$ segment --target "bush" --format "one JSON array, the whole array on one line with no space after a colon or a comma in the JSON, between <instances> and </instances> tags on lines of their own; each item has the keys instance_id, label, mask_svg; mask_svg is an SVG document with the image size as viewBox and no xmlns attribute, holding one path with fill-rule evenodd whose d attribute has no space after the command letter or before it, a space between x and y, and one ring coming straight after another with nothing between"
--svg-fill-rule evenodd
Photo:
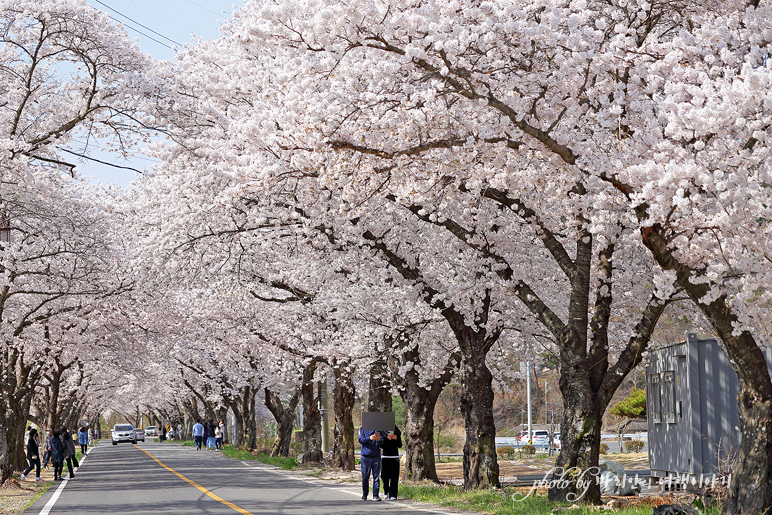
<instances>
[{"instance_id":1,"label":"bush","mask_svg":"<svg viewBox=\"0 0 772 515\"><path fill-rule=\"evenodd\" d=\"M640 440L629 440L624 443L625 449L627 452L634 453L638 453L642 452L644 446L644 442Z\"/></svg>"},{"instance_id":2,"label":"bush","mask_svg":"<svg viewBox=\"0 0 772 515\"><path fill-rule=\"evenodd\" d=\"M514 455L515 451L515 448L511 446L503 446L497 448L497 453L499 457L510 456Z\"/></svg>"},{"instance_id":3,"label":"bush","mask_svg":"<svg viewBox=\"0 0 772 515\"><path fill-rule=\"evenodd\" d=\"M535 455L536 451L536 449L533 445L527 444L529 445L524 445L521 449L521 453L528 455Z\"/></svg>"},{"instance_id":4,"label":"bush","mask_svg":"<svg viewBox=\"0 0 772 515\"><path fill-rule=\"evenodd\" d=\"M603 443L601 443L600 446L600 454L604 455L608 454L609 450L609 446L607 444Z\"/></svg>"},{"instance_id":5,"label":"bush","mask_svg":"<svg viewBox=\"0 0 772 515\"><path fill-rule=\"evenodd\" d=\"M456 438L451 434L441 434L438 439L438 444L440 448L452 448L456 446Z\"/></svg>"}]
</instances>

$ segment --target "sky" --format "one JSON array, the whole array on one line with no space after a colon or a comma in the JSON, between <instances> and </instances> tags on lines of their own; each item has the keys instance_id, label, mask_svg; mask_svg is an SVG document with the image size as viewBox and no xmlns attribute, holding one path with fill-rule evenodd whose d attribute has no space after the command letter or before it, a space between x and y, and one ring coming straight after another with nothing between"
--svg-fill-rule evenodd
<instances>
[{"instance_id":1,"label":"sky","mask_svg":"<svg viewBox=\"0 0 772 515\"><path fill-rule=\"evenodd\" d=\"M220 24L228 19L235 6L243 5L243 1L230 0L87 0L90 5L109 14L114 20L123 24L131 38L136 40L141 50L160 59L175 60L175 53L172 47L189 43L194 36L206 39L214 39L218 37ZM78 169L82 175L102 184L112 183L124 187L128 186L135 177L135 172L131 170L116 168L90 161L82 160L78 163ZM91 152L92 157L115 164L140 169L145 169L152 165L153 161L145 156L139 154L127 161L116 155L105 152Z\"/></svg>"}]
</instances>

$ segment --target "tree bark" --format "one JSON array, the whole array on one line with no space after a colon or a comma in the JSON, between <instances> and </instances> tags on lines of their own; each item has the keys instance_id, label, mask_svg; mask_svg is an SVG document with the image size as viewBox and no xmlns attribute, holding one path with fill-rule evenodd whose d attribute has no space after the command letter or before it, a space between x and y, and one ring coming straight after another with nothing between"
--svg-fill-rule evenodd
<instances>
[{"instance_id":1,"label":"tree bark","mask_svg":"<svg viewBox=\"0 0 772 515\"><path fill-rule=\"evenodd\" d=\"M15 470L23 470L26 466L23 450L24 444L23 439L27 417L22 402L5 392L1 392L2 399L0 419L0 485L10 478Z\"/></svg>"},{"instance_id":2,"label":"tree bark","mask_svg":"<svg viewBox=\"0 0 772 515\"><path fill-rule=\"evenodd\" d=\"M385 358L380 353L371 366L369 380L367 412L392 412L392 404L391 385L387 375L386 364Z\"/></svg>"},{"instance_id":3,"label":"tree bark","mask_svg":"<svg viewBox=\"0 0 772 515\"><path fill-rule=\"evenodd\" d=\"M288 456L294 426L295 412L299 398L299 390L295 391L285 407L280 398L266 387L264 388L265 396L265 405L273 415L277 423L277 438L271 451L271 456Z\"/></svg>"},{"instance_id":4,"label":"tree bark","mask_svg":"<svg viewBox=\"0 0 772 515\"><path fill-rule=\"evenodd\" d=\"M462 390L461 409L465 423L466 441L464 447L463 467L464 475L464 485L465 489L500 487L495 438L496 433L493 415L493 402L492 375L485 361L487 351L490 347L486 341L484 330L477 332L466 328L462 331L455 331L462 350L460 373Z\"/></svg>"},{"instance_id":5,"label":"tree bark","mask_svg":"<svg viewBox=\"0 0 772 515\"><path fill-rule=\"evenodd\" d=\"M600 486L596 479L600 450L602 417L607 405L600 406L598 402L599 398L590 385L587 368L580 363L573 366L563 362L559 382L564 401L564 409L561 430L561 450L557 458L555 474L570 481L553 481L548 492L549 501L571 501L580 500L595 504L600 502ZM586 489L576 483L579 478L584 482Z\"/></svg>"},{"instance_id":6,"label":"tree bark","mask_svg":"<svg viewBox=\"0 0 772 515\"><path fill-rule=\"evenodd\" d=\"M301 389L303 408L303 420L304 424L303 431L305 448L302 463L321 463L323 459L322 446L322 439L321 414L319 410L319 400L314 387L314 376L316 369L317 363L313 361L304 368L303 375L303 383Z\"/></svg>"},{"instance_id":7,"label":"tree bark","mask_svg":"<svg viewBox=\"0 0 772 515\"><path fill-rule=\"evenodd\" d=\"M255 450L257 443L257 433L255 404L256 394L256 390L248 385L242 389L242 393L239 404L239 412L241 416L240 435L239 434L240 447L249 450Z\"/></svg>"},{"instance_id":8,"label":"tree bark","mask_svg":"<svg viewBox=\"0 0 772 515\"><path fill-rule=\"evenodd\" d=\"M407 387L400 393L407 408L407 415L405 431L402 436L405 447L405 467L403 473L405 479L421 480L426 479L438 482L434 452L434 410L438 396L433 389L428 390L416 385L412 387Z\"/></svg>"},{"instance_id":9,"label":"tree bark","mask_svg":"<svg viewBox=\"0 0 772 515\"><path fill-rule=\"evenodd\" d=\"M355 392L350 370L348 368L348 363L342 364L333 360L332 368L335 381L333 389L333 408L335 420L333 450L333 466L346 470L355 470L355 433L352 414L355 399L354 396Z\"/></svg>"}]
</instances>

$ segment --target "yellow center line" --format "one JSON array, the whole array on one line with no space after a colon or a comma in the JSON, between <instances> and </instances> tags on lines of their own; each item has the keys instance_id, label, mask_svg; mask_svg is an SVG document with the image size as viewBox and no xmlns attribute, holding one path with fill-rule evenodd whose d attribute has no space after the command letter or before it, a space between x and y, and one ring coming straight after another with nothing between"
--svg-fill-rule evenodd
<instances>
[{"instance_id":1,"label":"yellow center line","mask_svg":"<svg viewBox=\"0 0 772 515\"><path fill-rule=\"evenodd\" d=\"M173 469L167 466L147 451L144 449L135 445L136 448L141 450L160 465L160 466L169 471L210 497L229 507L242 515L253 515L253 514L218 496L209 490L201 486L195 482L189 479Z\"/></svg>"}]
</instances>

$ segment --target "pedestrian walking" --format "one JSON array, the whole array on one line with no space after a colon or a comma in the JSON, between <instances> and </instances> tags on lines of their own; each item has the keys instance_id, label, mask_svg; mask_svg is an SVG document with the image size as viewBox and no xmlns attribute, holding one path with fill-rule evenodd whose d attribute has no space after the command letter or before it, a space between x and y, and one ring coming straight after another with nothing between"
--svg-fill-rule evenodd
<instances>
[{"instance_id":1,"label":"pedestrian walking","mask_svg":"<svg viewBox=\"0 0 772 515\"><path fill-rule=\"evenodd\" d=\"M168 435L169 433L169 439L173 441L174 439L174 427L170 425Z\"/></svg>"},{"instance_id":2,"label":"pedestrian walking","mask_svg":"<svg viewBox=\"0 0 772 515\"><path fill-rule=\"evenodd\" d=\"M88 448L88 431L85 426L81 426L78 432L78 439L81 449L82 455L86 455Z\"/></svg>"},{"instance_id":3,"label":"pedestrian walking","mask_svg":"<svg viewBox=\"0 0 772 515\"><path fill-rule=\"evenodd\" d=\"M402 446L401 432L395 424L395 430L388 433L382 445L381 470L381 477L384 489L384 497L388 500L396 500L398 493L398 485L400 462L399 450Z\"/></svg>"},{"instance_id":4,"label":"pedestrian walking","mask_svg":"<svg viewBox=\"0 0 772 515\"><path fill-rule=\"evenodd\" d=\"M223 419L219 419L220 439L220 443L219 447L221 450L223 443L224 445L225 437L225 425Z\"/></svg>"},{"instance_id":5,"label":"pedestrian walking","mask_svg":"<svg viewBox=\"0 0 772 515\"><path fill-rule=\"evenodd\" d=\"M63 468L64 456L65 452L64 448L64 444L62 440L60 431L53 431L51 442L52 453L51 456L54 469L54 480L62 480L61 476Z\"/></svg>"},{"instance_id":6,"label":"pedestrian walking","mask_svg":"<svg viewBox=\"0 0 772 515\"><path fill-rule=\"evenodd\" d=\"M215 426L215 451L220 452L221 452L222 442L221 436L221 432L219 426Z\"/></svg>"},{"instance_id":7,"label":"pedestrian walking","mask_svg":"<svg viewBox=\"0 0 772 515\"><path fill-rule=\"evenodd\" d=\"M41 466L39 448L39 438L37 429L31 428L29 433L29 437L27 443L27 454L26 454L29 465L27 469L21 474L20 478L23 482L27 474L31 471L33 467L36 468L36 481L43 481L40 476Z\"/></svg>"},{"instance_id":8,"label":"pedestrian walking","mask_svg":"<svg viewBox=\"0 0 772 515\"><path fill-rule=\"evenodd\" d=\"M72 435L64 425L61 429L64 448L64 458L67 464L69 475L69 479L74 479L74 469L79 466L76 456L76 451Z\"/></svg>"},{"instance_id":9,"label":"pedestrian walking","mask_svg":"<svg viewBox=\"0 0 772 515\"><path fill-rule=\"evenodd\" d=\"M51 443L52 445L53 433L49 427L46 431L45 448L45 454L42 463L43 468L48 469L48 463L51 458L52 454L52 450Z\"/></svg>"},{"instance_id":10,"label":"pedestrian walking","mask_svg":"<svg viewBox=\"0 0 772 515\"><path fill-rule=\"evenodd\" d=\"M88 445L93 447L94 443L95 433L93 427L89 427L88 430Z\"/></svg>"},{"instance_id":11,"label":"pedestrian walking","mask_svg":"<svg viewBox=\"0 0 772 515\"><path fill-rule=\"evenodd\" d=\"M192 434L194 438L196 450L201 450L202 443L204 432L204 427L198 419L192 429Z\"/></svg>"},{"instance_id":12,"label":"pedestrian walking","mask_svg":"<svg viewBox=\"0 0 772 515\"><path fill-rule=\"evenodd\" d=\"M381 446L386 434L376 431L365 431L360 427L358 438L361 445L361 450L360 457L362 477L362 487L363 493L362 500L367 500L369 489L369 478L372 474L373 480L373 501L382 501L379 495L380 485Z\"/></svg>"},{"instance_id":13,"label":"pedestrian walking","mask_svg":"<svg viewBox=\"0 0 772 515\"><path fill-rule=\"evenodd\" d=\"M216 442L216 438L215 433L216 427L214 421L210 420L207 429L207 447L210 452L215 451Z\"/></svg>"}]
</instances>

